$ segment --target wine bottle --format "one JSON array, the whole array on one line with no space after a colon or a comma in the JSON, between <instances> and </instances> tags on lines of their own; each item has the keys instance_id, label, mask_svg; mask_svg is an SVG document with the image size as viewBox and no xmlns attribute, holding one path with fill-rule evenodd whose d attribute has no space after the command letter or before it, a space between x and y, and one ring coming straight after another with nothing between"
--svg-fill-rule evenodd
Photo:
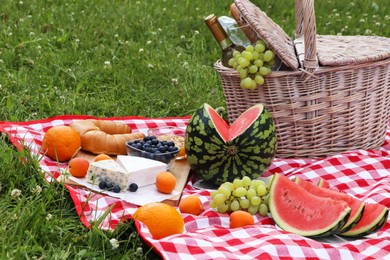
<instances>
[{"instance_id":1,"label":"wine bottle","mask_svg":"<svg viewBox=\"0 0 390 260\"><path fill-rule=\"evenodd\" d=\"M221 61L223 65L227 67L232 67L228 65L228 63L229 59L233 57L233 52L236 50L241 52L246 49L243 46L234 44L229 38L227 34L220 23L219 22L217 17L213 14L211 14L205 18L205 22L207 26L208 26L214 37L221 47L222 53Z\"/></svg>"}]
</instances>

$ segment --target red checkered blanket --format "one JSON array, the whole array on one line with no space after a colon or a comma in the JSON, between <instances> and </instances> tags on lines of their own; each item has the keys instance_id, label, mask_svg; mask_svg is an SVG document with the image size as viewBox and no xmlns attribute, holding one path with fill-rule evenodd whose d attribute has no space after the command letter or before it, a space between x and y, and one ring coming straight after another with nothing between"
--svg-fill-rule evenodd
<instances>
[{"instance_id":1,"label":"red checkered blanket","mask_svg":"<svg viewBox=\"0 0 390 260\"><path fill-rule=\"evenodd\" d=\"M334 237L319 239L306 238L283 231L276 227L270 217L261 217L255 214L255 225L243 228L229 229L229 215L215 213L209 206L209 191L196 189L194 185L195 179L192 175L183 192L183 196L196 193L201 199L205 208L204 212L198 216L183 214L185 222L185 232L158 240L154 240L144 224L136 221L136 226L141 237L165 259L306 259L390 259L390 223L389 218L384 228L380 232L361 239L345 239ZM276 158L271 166L264 176L269 176L276 172L281 173L289 177L296 176L306 180L318 181L320 177L326 180L336 188L366 202L377 203L390 207L390 128L386 136L386 140L380 150L356 150L320 159L282 159ZM76 119L92 118L88 116L59 116L42 120L26 122L0 122L0 131L7 133L12 143L18 148L24 146L28 147L32 154L41 157L40 164L43 171L47 172L45 178L49 180L53 177L58 177L66 167L68 163L58 163L51 160L41 154L41 146L44 133L51 127L57 125L68 125ZM97 220L112 206L112 210L100 225L103 230L113 230L119 222L130 218L138 206L105 195L96 193L79 186L66 185L74 202L75 208L83 224L88 227L93 222ZM103 120L113 120L126 123L135 131L142 131L152 128L167 126L184 126L188 123L189 117L156 118L128 117L107 118Z\"/></svg>"}]
</instances>

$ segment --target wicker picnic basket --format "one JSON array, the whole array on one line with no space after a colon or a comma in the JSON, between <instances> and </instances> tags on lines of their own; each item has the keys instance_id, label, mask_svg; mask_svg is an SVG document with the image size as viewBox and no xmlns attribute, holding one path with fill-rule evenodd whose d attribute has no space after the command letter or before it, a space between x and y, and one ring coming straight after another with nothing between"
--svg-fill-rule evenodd
<instances>
[{"instance_id":1,"label":"wicker picnic basket","mask_svg":"<svg viewBox=\"0 0 390 260\"><path fill-rule=\"evenodd\" d=\"M233 69L225 67L218 61L213 65L221 78L225 97L229 121L232 122L249 107L262 102L270 112L276 124L278 142L277 157L283 158L294 157L321 157L356 149L378 149L383 143L390 116L390 39L384 37L366 36L317 36L314 9L314 0L296 0L296 37L294 41L259 8L247 0L235 0L235 4L240 13L240 25L244 24L248 26L272 48L288 69L277 71L266 77L266 83L253 90L241 89L239 74Z\"/></svg>"}]
</instances>

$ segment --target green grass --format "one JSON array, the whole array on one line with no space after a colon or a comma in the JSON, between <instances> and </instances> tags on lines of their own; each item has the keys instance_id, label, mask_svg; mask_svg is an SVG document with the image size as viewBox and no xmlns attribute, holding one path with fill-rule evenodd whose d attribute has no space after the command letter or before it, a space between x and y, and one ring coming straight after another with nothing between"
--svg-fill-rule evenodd
<instances>
[{"instance_id":1,"label":"green grass","mask_svg":"<svg viewBox=\"0 0 390 260\"><path fill-rule=\"evenodd\" d=\"M219 16L227 15L231 1L175 0L147 1L119 0L71 0L38 0L20 1L10 0L1 2L0 19L0 121L25 121L66 114L85 114L102 117L133 115L152 117L178 116L189 115L205 101L214 107L225 106L220 78L213 69L213 64L219 57L220 51L202 19L212 11ZM110 259L153 258L157 257L138 237L130 221L113 232L103 232L97 228L87 229L79 221L68 193L62 185L45 183L42 178L36 159L31 157L27 151L17 152L4 135L0 141L0 208L2 215L0 226L1 259L27 259L31 258L52 259ZM319 34L365 35L377 35L390 37L390 21L388 0L325 0L316 2L317 29ZM259 6L290 35L294 36L294 0L258 0L253 2ZM119 248L113 250L109 241L112 237L121 242ZM11 193L15 188L22 192L18 199L12 198ZM39 195L33 192L37 185L44 188ZM21 162L20 157L27 158L26 163ZM139 248L143 248L143 255L139 256Z\"/></svg>"}]
</instances>

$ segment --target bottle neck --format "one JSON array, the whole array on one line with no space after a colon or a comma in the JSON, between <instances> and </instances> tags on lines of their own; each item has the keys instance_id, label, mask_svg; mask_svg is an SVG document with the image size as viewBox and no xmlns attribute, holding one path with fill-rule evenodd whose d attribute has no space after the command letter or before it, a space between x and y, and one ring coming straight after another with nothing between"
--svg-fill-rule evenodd
<instances>
[{"instance_id":1,"label":"bottle neck","mask_svg":"<svg viewBox=\"0 0 390 260\"><path fill-rule=\"evenodd\" d=\"M222 49L224 50L228 48L228 47L232 45L232 41L229 38L227 34L220 23L219 22L217 18L214 14L212 14L205 18L205 21L207 25L211 31L214 37L219 44Z\"/></svg>"}]
</instances>

